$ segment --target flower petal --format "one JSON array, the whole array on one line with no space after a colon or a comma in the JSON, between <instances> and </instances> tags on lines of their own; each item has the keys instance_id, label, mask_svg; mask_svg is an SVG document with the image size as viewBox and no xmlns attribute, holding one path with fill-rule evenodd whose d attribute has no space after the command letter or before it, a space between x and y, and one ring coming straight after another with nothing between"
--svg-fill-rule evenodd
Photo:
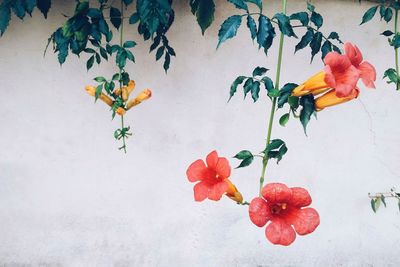
<instances>
[{"instance_id":1,"label":"flower petal","mask_svg":"<svg viewBox=\"0 0 400 267\"><path fill-rule=\"evenodd\" d=\"M368 62L365 61L358 66L358 70L361 72L360 76L365 86L369 88L375 88L374 80L375 82L376 80L376 71L373 65L372 65Z\"/></svg>"},{"instance_id":2,"label":"flower petal","mask_svg":"<svg viewBox=\"0 0 400 267\"><path fill-rule=\"evenodd\" d=\"M206 177L207 177L208 170L203 160L199 159L192 163L188 168L186 172L187 177L190 182L194 182L202 180Z\"/></svg>"},{"instance_id":3,"label":"flower petal","mask_svg":"<svg viewBox=\"0 0 400 267\"><path fill-rule=\"evenodd\" d=\"M218 161L215 168L216 173L221 177L219 178L225 179L229 177L230 177L231 172L231 168L229 164L229 162L226 158L222 157L218 158Z\"/></svg>"},{"instance_id":4,"label":"flower petal","mask_svg":"<svg viewBox=\"0 0 400 267\"><path fill-rule=\"evenodd\" d=\"M363 60L363 57L361 52L357 46L352 44L348 42L347 41L344 45L345 55L348 56L352 64L356 67L358 67Z\"/></svg>"},{"instance_id":5,"label":"flower petal","mask_svg":"<svg viewBox=\"0 0 400 267\"><path fill-rule=\"evenodd\" d=\"M202 201L207 198L209 189L206 183L204 182L198 182L194 187L194 197L195 201L199 201L198 202Z\"/></svg>"},{"instance_id":6,"label":"flower petal","mask_svg":"<svg viewBox=\"0 0 400 267\"><path fill-rule=\"evenodd\" d=\"M279 218L274 218L270 224L266 227L266 229L265 233L267 238L271 243L279 245L287 246L294 242L296 238L296 234L292 227L283 220Z\"/></svg>"},{"instance_id":7,"label":"flower petal","mask_svg":"<svg viewBox=\"0 0 400 267\"><path fill-rule=\"evenodd\" d=\"M250 219L256 226L261 227L265 225L272 217L272 216L271 212L267 203L263 198L259 197L257 197L252 200L249 206L249 215Z\"/></svg>"},{"instance_id":8,"label":"flower petal","mask_svg":"<svg viewBox=\"0 0 400 267\"><path fill-rule=\"evenodd\" d=\"M342 97L344 98L337 97L336 93L334 89L315 99L315 106L318 111L319 111L327 107L328 107L344 103L358 97L359 91L360 90L356 87L348 97Z\"/></svg>"},{"instance_id":9,"label":"flower petal","mask_svg":"<svg viewBox=\"0 0 400 267\"><path fill-rule=\"evenodd\" d=\"M309 206L312 202L311 196L310 195L306 189L299 187L295 187L291 188L292 192L292 198L290 202L291 205L298 207L302 207Z\"/></svg>"},{"instance_id":10,"label":"flower petal","mask_svg":"<svg viewBox=\"0 0 400 267\"><path fill-rule=\"evenodd\" d=\"M334 52L330 52L325 56L324 61L324 63L328 66L330 67L333 72L343 72L352 65L350 60L347 56L339 54L340 53Z\"/></svg>"},{"instance_id":11,"label":"flower petal","mask_svg":"<svg viewBox=\"0 0 400 267\"><path fill-rule=\"evenodd\" d=\"M270 183L265 186L262 190L262 196L268 201L274 203L286 203L290 201L292 197L292 192L290 188L288 188L285 184L279 183Z\"/></svg>"},{"instance_id":12,"label":"flower petal","mask_svg":"<svg viewBox=\"0 0 400 267\"><path fill-rule=\"evenodd\" d=\"M227 182L226 181L222 181L222 182L217 183L210 186L208 193L208 198L211 200L217 201L220 200L223 195L227 191L229 186Z\"/></svg>"},{"instance_id":13,"label":"flower petal","mask_svg":"<svg viewBox=\"0 0 400 267\"><path fill-rule=\"evenodd\" d=\"M335 86L336 95L339 97L346 97L350 96L353 90L356 86L359 78L360 78L360 71L356 68L354 66L350 66L345 72L341 73L334 73L336 82L336 88Z\"/></svg>"},{"instance_id":14,"label":"flower petal","mask_svg":"<svg viewBox=\"0 0 400 267\"><path fill-rule=\"evenodd\" d=\"M207 166L212 169L215 170L218 160L218 155L216 151L215 150L211 152L207 155L206 159L207 165Z\"/></svg>"},{"instance_id":15,"label":"flower petal","mask_svg":"<svg viewBox=\"0 0 400 267\"><path fill-rule=\"evenodd\" d=\"M320 223L320 220L318 212L315 209L311 208L305 208L303 209L293 210L288 214L286 218L287 222L293 224L294 228L299 235L304 235L312 233L317 227Z\"/></svg>"}]
</instances>

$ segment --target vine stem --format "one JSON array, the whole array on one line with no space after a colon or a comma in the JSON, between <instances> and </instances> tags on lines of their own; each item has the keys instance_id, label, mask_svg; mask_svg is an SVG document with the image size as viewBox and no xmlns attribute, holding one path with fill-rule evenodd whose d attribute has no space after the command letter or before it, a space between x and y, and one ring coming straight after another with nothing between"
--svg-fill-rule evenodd
<instances>
[{"instance_id":1,"label":"vine stem","mask_svg":"<svg viewBox=\"0 0 400 267\"><path fill-rule=\"evenodd\" d=\"M120 47L124 46L123 45L123 28L124 22L123 15L124 11L123 8L124 8L123 4L123 0L121 0L121 17L120 36ZM122 69L123 68L119 67L119 83L121 90L122 88ZM122 137L123 145L122 147L125 153L127 153L126 148L126 139L124 134ZM122 130L125 128L124 123L124 115L121 115L121 128Z\"/></svg>"},{"instance_id":2,"label":"vine stem","mask_svg":"<svg viewBox=\"0 0 400 267\"><path fill-rule=\"evenodd\" d=\"M399 63L398 48L395 48L395 59L396 69L396 73L399 77ZM397 36L398 30L398 11L396 8L395 15L395 24L394 26L395 36ZM395 89L400 90L400 84L398 81Z\"/></svg>"},{"instance_id":3,"label":"vine stem","mask_svg":"<svg viewBox=\"0 0 400 267\"><path fill-rule=\"evenodd\" d=\"M284 39L284 35L281 31L280 37L278 57L277 68L275 83L275 88L279 90L279 87L281 71L283 51ZM266 146L268 146L271 140L272 129L274 120L277 99L275 96L272 101L272 103L269 120L266 141ZM259 191L260 197L263 186L265 178L265 174L266 170L269 160L268 154L264 154L261 175L260 180ZM287 0L282 0L282 10L283 14L286 14L287 2Z\"/></svg>"}]
</instances>

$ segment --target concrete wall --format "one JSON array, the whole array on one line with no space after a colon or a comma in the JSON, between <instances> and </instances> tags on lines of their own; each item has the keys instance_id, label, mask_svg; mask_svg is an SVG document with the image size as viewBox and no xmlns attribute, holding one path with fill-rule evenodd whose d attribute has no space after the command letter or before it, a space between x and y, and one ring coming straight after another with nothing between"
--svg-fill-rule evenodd
<instances>
[{"instance_id":1,"label":"concrete wall","mask_svg":"<svg viewBox=\"0 0 400 267\"><path fill-rule=\"evenodd\" d=\"M267 58L251 43L247 29L241 27L238 37L215 50L219 25L236 11L228 5L218 8L215 22L203 38L186 3L175 3L176 21L168 36L179 57L173 59L168 76L148 52L149 44L140 41L136 50L137 64L128 66L139 88L151 87L155 97L127 114L126 122L133 127L134 137L128 140L128 155L118 151L111 133L119 126L119 120L111 121L109 110L100 103L95 105L82 89L94 76L111 74L116 70L112 63L95 67L87 74L83 60L71 56L61 69L52 53L43 58L43 52L48 36L65 20L60 12L72 14L74 1L57 1L46 22L37 11L23 22L14 19L6 33L0 40L0 148L0 266L399 266L400 224L397 203L388 199L388 207L375 214L371 211L367 192L387 190L399 184L400 93L380 79L386 67L393 65L393 53L380 33L386 29L386 24L358 26L360 19L371 4L355 1L314 1L325 20L325 31L337 30L344 39L358 44L367 59L378 68L377 90L368 90L363 87L359 100L318 113L318 121L311 120L308 139L298 122L290 121L286 129L275 125L273 137L285 139L290 150L279 166L271 164L265 179L308 188L313 197L313 207L320 212L321 224L314 234L299 238L289 248L270 245L264 235L264 230L256 227L249 221L246 208L237 206L226 198L218 202L194 203L192 185L186 181L185 170L191 162L216 148L222 156L231 156L242 149L257 151L263 149L269 105L264 94L255 105L239 96L226 103L230 84L237 75L250 73L255 66L263 65L271 69L273 76L276 62L276 45ZM285 43L282 82L301 82L323 67L319 59L309 66L309 50L293 55L295 39ZM232 179L248 200L257 194L260 166L259 162L248 168L233 171ZM304 10L305 1L289 1L289 12ZM279 1L269 1L264 4L269 15L279 10ZM133 29L125 34L139 40Z\"/></svg>"}]
</instances>

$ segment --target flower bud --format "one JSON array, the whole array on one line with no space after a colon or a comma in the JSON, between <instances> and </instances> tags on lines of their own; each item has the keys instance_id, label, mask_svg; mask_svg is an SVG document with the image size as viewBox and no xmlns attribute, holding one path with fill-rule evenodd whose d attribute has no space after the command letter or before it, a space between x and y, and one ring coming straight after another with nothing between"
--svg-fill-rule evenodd
<instances>
[{"instance_id":1,"label":"flower bud","mask_svg":"<svg viewBox=\"0 0 400 267\"><path fill-rule=\"evenodd\" d=\"M241 193L237 190L236 186L228 179L225 181L227 181L229 186L227 192L226 191L226 196L227 196L233 200L238 203L242 203L243 202L243 198Z\"/></svg>"},{"instance_id":2,"label":"flower bud","mask_svg":"<svg viewBox=\"0 0 400 267\"><path fill-rule=\"evenodd\" d=\"M133 107L150 98L152 94L151 90L150 89L146 89L142 91L135 99L131 100L127 103L127 109L125 110L128 110Z\"/></svg>"}]
</instances>

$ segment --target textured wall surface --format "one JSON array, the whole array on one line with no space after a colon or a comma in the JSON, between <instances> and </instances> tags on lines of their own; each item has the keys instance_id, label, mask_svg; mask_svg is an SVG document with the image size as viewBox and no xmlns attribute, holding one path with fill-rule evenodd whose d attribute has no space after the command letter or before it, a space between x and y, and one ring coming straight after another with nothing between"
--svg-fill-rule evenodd
<instances>
[{"instance_id":1,"label":"textured wall surface","mask_svg":"<svg viewBox=\"0 0 400 267\"><path fill-rule=\"evenodd\" d=\"M399 184L400 168L400 127L398 123L400 111L400 94L381 80L383 70L394 61L386 40L378 34L387 28L384 22L378 28L371 25L358 26L362 15L371 4L354 1L322 1L315 1L318 11L325 16L325 31L337 30L344 39L358 44L367 59L378 68L377 90L362 89L359 100L321 112L310 124L308 137L304 136L301 125L291 120L286 128L275 125L273 136L285 139L290 150L279 166L271 164L265 179L308 188L313 197L313 207L320 212L321 224L313 234L300 238L290 247L273 246L266 240L263 229L255 227L248 218L247 208L236 206L226 198L217 203L193 201L192 185L186 181L185 170L191 162L216 148L221 155L229 157L242 149L257 151L263 148L269 104L264 94L256 105L238 95L227 105L229 86L236 76L250 73L255 66L263 65L271 69L273 76L276 62L276 44L267 59L251 42L246 28L242 26L237 37L215 50L219 26L223 20L236 12L229 4L218 9L215 22L203 38L185 0L175 4L176 21L169 33L170 42L177 52L167 76L148 50L149 44L139 40L136 50L137 64L128 66L140 90L147 87L153 88L153 98L127 115L126 120L133 127L134 137L129 139L127 156L118 151L111 133L120 125L118 120L112 121L107 108L86 95L83 88L94 76L111 74L116 70L112 63L95 67L87 74L83 60L71 56L61 69L51 51L44 59L43 52L48 36L65 20L60 12L72 14L74 1L57 1L46 22L37 11L23 22L14 19L7 32L0 40L0 266L350 266L400 266L400 221L396 202L388 200L388 207L375 214L371 211L367 192L383 191ZM285 43L282 82L301 82L323 67L319 59L309 66L309 50L293 54L295 39ZM233 171L232 179L248 200L257 194L260 166L259 162L248 168ZM305 1L289 1L289 12L304 10ZM280 1L269 1L265 3L268 14L278 11ZM127 30L126 35L132 37L134 30Z\"/></svg>"}]
</instances>

